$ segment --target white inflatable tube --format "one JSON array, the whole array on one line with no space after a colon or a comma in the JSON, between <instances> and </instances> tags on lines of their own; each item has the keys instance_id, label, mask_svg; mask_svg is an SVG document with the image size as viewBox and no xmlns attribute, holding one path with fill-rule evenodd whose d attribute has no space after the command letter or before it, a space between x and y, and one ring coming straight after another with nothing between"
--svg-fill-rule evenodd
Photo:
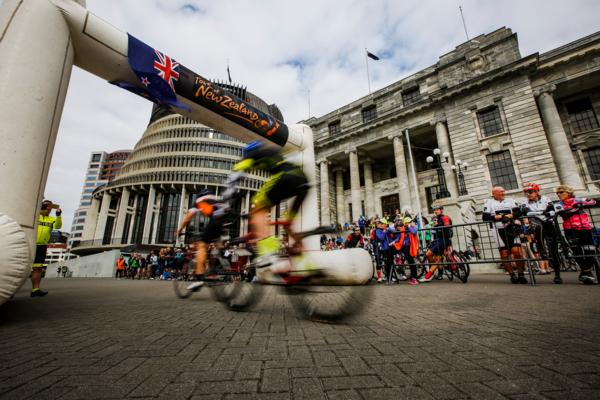
<instances>
[{"instance_id":1,"label":"white inflatable tube","mask_svg":"<svg viewBox=\"0 0 600 400\"><path fill-rule=\"evenodd\" d=\"M27 277L35 245L37 216L43 195L72 66L74 54L69 38L69 30L62 15L54 5L47 1L31 0L27 1L5 0L0 7L0 53L3 57L0 66L0 155L0 182L3 188L0 192L0 215L3 215L0 230L0 305L13 295Z\"/></svg>"},{"instance_id":2,"label":"white inflatable tube","mask_svg":"<svg viewBox=\"0 0 600 400\"><path fill-rule=\"evenodd\" d=\"M292 264L294 269L301 270L308 268L307 266L315 267L323 271L325 277L312 279L310 284L321 285L362 285L366 284L373 274L373 269L371 257L366 250L358 248L347 249L328 251L306 251L303 256L305 260L293 259ZM257 275L260 283L279 284L283 284L283 280L276 272L279 270L286 270L289 266L287 259L282 259L280 263L275 263L273 266L257 269Z\"/></svg>"}]
</instances>

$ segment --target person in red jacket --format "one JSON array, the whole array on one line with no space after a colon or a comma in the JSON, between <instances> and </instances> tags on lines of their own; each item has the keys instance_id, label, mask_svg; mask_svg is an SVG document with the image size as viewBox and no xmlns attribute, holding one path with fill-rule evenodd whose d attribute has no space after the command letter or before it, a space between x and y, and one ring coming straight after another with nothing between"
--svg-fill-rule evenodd
<instances>
[{"instance_id":1,"label":"person in red jacket","mask_svg":"<svg viewBox=\"0 0 600 400\"><path fill-rule=\"evenodd\" d=\"M357 226L353 228L353 232L348 235L345 240L344 244L344 248L354 248L359 247L363 248L365 244L363 235L361 233L361 229Z\"/></svg>"},{"instance_id":2,"label":"person in red jacket","mask_svg":"<svg viewBox=\"0 0 600 400\"><path fill-rule=\"evenodd\" d=\"M410 217L403 217L403 225L398 227L398 234L396 240L393 245L395 249L402 253L405 261L410 265L411 277L408 281L408 284L413 285L418 285L418 282L416 278L417 274L417 268L415 262L415 258L418 253L418 230L416 225Z\"/></svg>"},{"instance_id":3,"label":"person in red jacket","mask_svg":"<svg viewBox=\"0 0 600 400\"><path fill-rule=\"evenodd\" d=\"M575 197L573 188L565 185L560 185L555 190L563 210L561 214L563 221L563 227L565 236L575 256L575 260L581 269L579 280L584 284L592 285L597 283L591 272L595 262L594 257L596 250L592 234L592 225L586 212L581 208L596 205L596 200L590 199Z\"/></svg>"}]
</instances>

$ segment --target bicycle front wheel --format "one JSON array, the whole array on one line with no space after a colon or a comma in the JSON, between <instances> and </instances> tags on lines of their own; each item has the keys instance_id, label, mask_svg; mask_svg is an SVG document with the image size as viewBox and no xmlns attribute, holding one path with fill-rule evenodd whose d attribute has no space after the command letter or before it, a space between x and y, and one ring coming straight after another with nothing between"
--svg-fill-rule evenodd
<instances>
[{"instance_id":1,"label":"bicycle front wheel","mask_svg":"<svg viewBox=\"0 0 600 400\"><path fill-rule=\"evenodd\" d=\"M368 286L338 286L334 285L326 286L299 285L284 287L285 292L289 295L294 308L306 318L333 322L342 320L354 315L359 314L368 303L371 297L372 287Z\"/></svg>"},{"instance_id":2,"label":"bicycle front wheel","mask_svg":"<svg viewBox=\"0 0 600 400\"><path fill-rule=\"evenodd\" d=\"M451 255L450 254L453 269L452 270L456 276L461 282L466 283L468 279L470 272L470 267L465 258L457 252L453 251Z\"/></svg>"},{"instance_id":3,"label":"bicycle front wheel","mask_svg":"<svg viewBox=\"0 0 600 400\"><path fill-rule=\"evenodd\" d=\"M193 291L187 288L192 283L188 281L183 279L183 277L175 277L171 280L173 281L174 289L176 296L181 299L185 299L188 298L192 295Z\"/></svg>"}]
</instances>

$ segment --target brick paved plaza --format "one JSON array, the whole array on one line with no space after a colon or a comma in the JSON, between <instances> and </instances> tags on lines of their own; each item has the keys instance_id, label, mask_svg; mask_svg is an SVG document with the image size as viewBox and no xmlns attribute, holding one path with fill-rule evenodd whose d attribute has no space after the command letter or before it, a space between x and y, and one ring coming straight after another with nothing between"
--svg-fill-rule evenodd
<instances>
[{"instance_id":1,"label":"brick paved plaza","mask_svg":"<svg viewBox=\"0 0 600 400\"><path fill-rule=\"evenodd\" d=\"M539 287L509 285L503 275L475 275L467 285L445 281L414 287L406 285L377 288L366 313L341 325L324 324L299 319L285 296L271 289L253 312L234 314L212 300L207 290L188 300L176 300L169 282L96 279L48 279L42 283L51 293L45 298L28 298L29 284L0 309L0 397L8 399L34 398L89 399L103 398L230 399L550 399L600 398L600 307L600 287L585 287L575 284L575 275L567 274L568 283L558 288L542 277Z\"/></svg>"}]
</instances>

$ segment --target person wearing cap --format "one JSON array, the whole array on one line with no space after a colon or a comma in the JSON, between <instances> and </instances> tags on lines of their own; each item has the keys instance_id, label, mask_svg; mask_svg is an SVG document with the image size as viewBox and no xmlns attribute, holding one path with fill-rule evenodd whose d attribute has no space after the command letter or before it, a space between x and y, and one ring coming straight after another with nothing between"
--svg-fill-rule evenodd
<instances>
[{"instance_id":1,"label":"person wearing cap","mask_svg":"<svg viewBox=\"0 0 600 400\"><path fill-rule=\"evenodd\" d=\"M217 239L220 238L223 232L223 219L226 214L227 205L223 203L209 190L205 189L200 192L196 199L194 207L188 210L176 232L177 238L181 235L196 214L200 213L210 219L205 226L200 240L195 243L196 252L195 273L195 278L197 280L188 286L188 290L196 291L204 285L206 262L208 251L208 245Z\"/></svg>"},{"instance_id":2,"label":"person wearing cap","mask_svg":"<svg viewBox=\"0 0 600 400\"><path fill-rule=\"evenodd\" d=\"M388 258L389 252L388 253L389 245L387 230L388 228L387 222L384 218L375 220L376 228L371 231L370 239L374 252L376 261L377 279L378 284L382 282L382 270L384 267L387 272L389 262Z\"/></svg>"},{"instance_id":3,"label":"person wearing cap","mask_svg":"<svg viewBox=\"0 0 600 400\"><path fill-rule=\"evenodd\" d=\"M524 275L525 262L521 261L513 262L512 259L523 259L520 240L512 228L514 224L519 224L519 207L516 201L511 198L506 198L506 192L503 187L497 186L492 188L492 198L486 200L484 204L482 217L483 221L489 221L495 231L500 257L503 261L503 266L510 276L511 283L516 284L527 284L528 282ZM518 277L514 272L515 266L518 273Z\"/></svg>"},{"instance_id":4,"label":"person wearing cap","mask_svg":"<svg viewBox=\"0 0 600 400\"><path fill-rule=\"evenodd\" d=\"M397 228L398 234L394 243L393 242L393 247L403 255L405 261L410 265L411 277L408 281L408 284L413 285L419 284L416 278L417 274L417 268L415 262L415 258L418 253L418 238L417 234L418 230L416 225L411 217L404 217L401 224L397 224Z\"/></svg>"},{"instance_id":5,"label":"person wearing cap","mask_svg":"<svg viewBox=\"0 0 600 400\"><path fill-rule=\"evenodd\" d=\"M440 263L442 256L452 244L451 237L453 236L452 221L450 217L443 214L444 210L443 205L434 205L433 208L434 216L432 220L434 239L426 253L426 257L430 265L430 269L424 276L419 279L419 282L429 282L434 279L434 275L438 268L437 263Z\"/></svg>"},{"instance_id":6,"label":"person wearing cap","mask_svg":"<svg viewBox=\"0 0 600 400\"><path fill-rule=\"evenodd\" d=\"M553 224L546 212L553 208L552 201L546 196L540 194L540 185L531 182L524 185L523 190L526 197L523 203L525 208L524 212L525 216L530 215L534 215L543 222L542 227L536 228L533 232L533 242L532 244L534 256L540 260L538 262L541 275L550 274L549 267L549 262L546 260L541 260L541 253L544 248L544 237L548 242L552 238L552 243L555 243L555 236ZM531 226L528 220L525 218L525 224L528 230ZM556 265L552 266L558 275L560 268ZM556 260L552 257L553 264ZM561 278L557 275L556 280ZM550 247L557 247L554 244Z\"/></svg>"},{"instance_id":7,"label":"person wearing cap","mask_svg":"<svg viewBox=\"0 0 600 400\"><path fill-rule=\"evenodd\" d=\"M50 240L52 231L62 228L62 220L61 216L62 212L58 204L54 204L49 200L44 200L41 206L38 221L35 258L32 265L31 280L32 284L31 297L43 297L49 293L40 289L40 287L45 260L46 258L47 246ZM50 216L52 209L55 209L55 217Z\"/></svg>"},{"instance_id":8,"label":"person wearing cap","mask_svg":"<svg viewBox=\"0 0 600 400\"><path fill-rule=\"evenodd\" d=\"M560 201L560 205L563 211L561 214L563 222L563 228L565 236L573 252L576 261L580 268L580 272L579 279L581 283L588 285L596 284L597 282L593 276L592 269L596 263L595 259L596 250L592 233L592 225L588 213L582 208L596 205L596 200L585 198L575 196L573 187L565 185L561 185L554 189Z\"/></svg>"},{"instance_id":9,"label":"person wearing cap","mask_svg":"<svg viewBox=\"0 0 600 400\"><path fill-rule=\"evenodd\" d=\"M364 238L359 227L354 227L352 232L346 237L344 244L344 248L356 248L357 246L364 247Z\"/></svg>"}]
</instances>

